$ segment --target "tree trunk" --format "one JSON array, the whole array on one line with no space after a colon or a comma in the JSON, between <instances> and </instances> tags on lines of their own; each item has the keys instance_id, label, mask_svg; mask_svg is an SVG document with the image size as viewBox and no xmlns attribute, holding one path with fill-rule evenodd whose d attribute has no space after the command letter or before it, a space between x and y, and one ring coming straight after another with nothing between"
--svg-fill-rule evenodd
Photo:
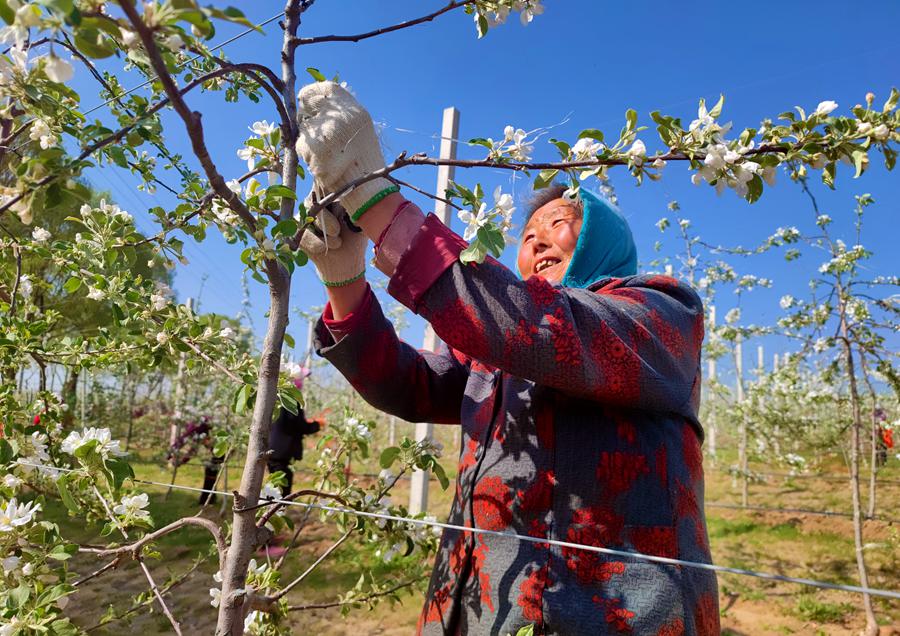
<instances>
[{"instance_id":1,"label":"tree trunk","mask_svg":"<svg viewBox=\"0 0 900 636\"><path fill-rule=\"evenodd\" d=\"M75 416L75 410L78 404L77 389L78 389L79 369L76 367L68 367L66 378L62 388L62 401L68 407L63 414L62 423L64 428L71 427Z\"/></svg>"},{"instance_id":2,"label":"tree trunk","mask_svg":"<svg viewBox=\"0 0 900 636\"><path fill-rule=\"evenodd\" d=\"M277 262L269 261L267 267L271 305L259 368L257 391L244 469L233 503L236 509L256 505L265 472L269 430L276 397L281 353L290 305L290 275ZM232 541L227 554L223 575L223 583L216 632L217 636L240 636L243 632L243 622L249 608L245 609L246 595L234 593L244 587L247 568L252 552L264 537L256 527L255 511L237 512L233 516ZM299 0L287 0L283 19L284 36L281 54L282 79L284 83L282 97L289 119L282 128L283 159L282 183L289 188L296 189L298 161L295 146L296 97L295 58L296 45L293 41L298 29L302 10L312 3ZM287 219L293 215L293 201L285 196L281 203L280 218Z\"/></svg>"},{"instance_id":3,"label":"tree trunk","mask_svg":"<svg viewBox=\"0 0 900 636\"><path fill-rule=\"evenodd\" d=\"M860 401L856 379L853 355L845 315L845 301L840 290L839 294L840 298L840 328L844 349L844 358L848 374L853 419L851 429L850 468L850 483L852 500L854 539L857 565L861 587L869 588L868 578L864 555L863 524L861 506L859 472L860 439L862 427ZM867 594L863 594L863 602L866 620L865 636L877 636L879 632L871 597Z\"/></svg>"}]
</instances>

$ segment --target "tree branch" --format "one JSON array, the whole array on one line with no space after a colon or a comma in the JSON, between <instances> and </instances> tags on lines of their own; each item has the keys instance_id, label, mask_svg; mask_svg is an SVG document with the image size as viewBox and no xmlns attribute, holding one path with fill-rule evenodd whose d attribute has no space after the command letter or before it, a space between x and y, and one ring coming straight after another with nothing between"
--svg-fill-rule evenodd
<instances>
[{"instance_id":1,"label":"tree branch","mask_svg":"<svg viewBox=\"0 0 900 636\"><path fill-rule=\"evenodd\" d=\"M247 224L251 231L256 230L256 221L252 214L239 197L227 187L225 180L216 167L206 146L201 112L190 110L169 72L154 40L152 30L145 24L135 8L131 0L120 0L120 5L142 42L158 79L176 112L181 118L185 126L195 155L203 168L212 187Z\"/></svg>"},{"instance_id":2,"label":"tree branch","mask_svg":"<svg viewBox=\"0 0 900 636\"><path fill-rule=\"evenodd\" d=\"M144 120L160 111L171 102L167 96L155 104L130 124L115 132L85 147L80 154L73 159L72 164L78 164L95 152L113 143L120 141L134 128ZM13 197L0 206L0 215L20 201L32 191L48 184L65 175L65 171L57 171L51 173L33 184L29 189ZM180 90L179 94L183 95L206 82L217 77L228 74L226 69L217 69L192 81Z\"/></svg>"},{"instance_id":3,"label":"tree branch","mask_svg":"<svg viewBox=\"0 0 900 636\"><path fill-rule=\"evenodd\" d=\"M304 38L295 38L294 41L298 46L328 42L356 42L431 21L437 17L454 9L467 5L474 4L476 0L464 0L460 1L454 0L441 9L422 17L363 33L354 35L332 35Z\"/></svg>"},{"instance_id":4,"label":"tree branch","mask_svg":"<svg viewBox=\"0 0 900 636\"><path fill-rule=\"evenodd\" d=\"M130 553L135 559L144 546L164 536L187 526L195 526L203 528L210 532L215 540L219 556L220 567L223 564L227 548L224 536L220 527L210 520L199 516L192 516L179 519L159 529L145 535L139 540L131 544L115 548L106 549L86 548L81 548L80 551L94 553L99 557L114 556L119 556Z\"/></svg>"}]
</instances>

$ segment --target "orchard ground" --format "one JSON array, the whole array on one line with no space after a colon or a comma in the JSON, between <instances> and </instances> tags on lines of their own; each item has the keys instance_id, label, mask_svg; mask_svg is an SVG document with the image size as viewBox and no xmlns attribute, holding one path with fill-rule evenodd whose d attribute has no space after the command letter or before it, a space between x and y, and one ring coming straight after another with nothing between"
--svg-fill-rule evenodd
<instances>
[{"instance_id":1,"label":"orchard ground","mask_svg":"<svg viewBox=\"0 0 900 636\"><path fill-rule=\"evenodd\" d=\"M706 508L713 558L721 565L851 585L857 584L851 519L796 513ZM858 595L732 575L719 575L723 634L844 634L860 632L865 623ZM216 564L207 551L209 543L202 530L188 529L163 537L158 543L159 559L148 561L161 586L191 570L198 557L207 557L169 593L170 606L186 633L212 633L217 613L208 603ZM402 592L400 605L383 601L370 613L361 605L343 619L339 608L305 610L288 614L295 633L408 635L413 632L422 602L422 591ZM751 506L845 511L847 482L806 475L793 478L776 476L750 486ZM149 595L135 563L126 561L114 572L85 583L66 611L78 625L87 628L97 626L111 604L119 615L130 608L135 594ZM290 605L330 603L356 583L360 560L378 564L377 547L350 542L341 548L288 597ZM873 520L865 522L866 551L872 588L900 590L900 523ZM282 580L290 580L302 571L340 535L334 525L314 514L303 532L296 553L287 560ZM166 498L163 487L146 487L151 494L151 510L157 527L198 511L197 493L175 490ZM124 628L140 634L171 633L169 623L152 603L130 617L91 629L91 634L121 634ZM707 502L740 502L739 486L725 470L735 461L727 452L719 454L716 465L706 462ZM132 449L137 478L168 483L172 475L158 455L156 439L138 439ZM900 461L891 455L888 465L879 472L878 515L900 517ZM59 501L48 500L46 517L61 524L66 535L83 544L100 543L99 527L86 527L82 520L69 518ZM874 599L883 634L900 634L900 601ZM374 456L367 463L350 467L361 481L377 471L378 448L387 446L387 424L377 430L372 444ZM452 496L452 487L445 492L432 480L428 510L440 520L446 517ZM443 463L452 479L455 474L455 433L452 427L436 427L436 436L446 449ZM196 458L179 469L176 484L197 487L202 483L202 467ZM71 566L80 575L88 575L106 562L80 554ZM307 485L313 474L303 470L315 454L308 453L295 480L295 488ZM838 457L824 466L823 474L842 475L847 470ZM396 503L406 502L409 481L403 480L392 494ZM412 426L398 421L395 435L412 435ZM203 515L218 519L221 500L204 511ZM236 457L230 460L232 480L244 461ZM293 506L288 514L299 521L304 510ZM763 472L769 468L760 464L752 468ZM308 449L316 438L307 439Z\"/></svg>"}]
</instances>

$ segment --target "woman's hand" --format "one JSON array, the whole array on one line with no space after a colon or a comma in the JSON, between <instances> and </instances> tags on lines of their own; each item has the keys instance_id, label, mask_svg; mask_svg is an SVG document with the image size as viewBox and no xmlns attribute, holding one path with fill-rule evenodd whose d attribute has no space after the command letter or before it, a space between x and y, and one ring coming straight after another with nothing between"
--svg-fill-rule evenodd
<instances>
[{"instance_id":1,"label":"woman's hand","mask_svg":"<svg viewBox=\"0 0 900 636\"><path fill-rule=\"evenodd\" d=\"M319 211L316 215L315 223L307 227L301 236L300 246L313 262L324 285L330 289L345 287L364 279L366 266L365 253L367 238L360 229L352 226L347 214L341 205L334 203ZM311 208L317 198L312 191L306 201L307 208Z\"/></svg>"},{"instance_id":2,"label":"woman's hand","mask_svg":"<svg viewBox=\"0 0 900 636\"><path fill-rule=\"evenodd\" d=\"M338 191L352 182L385 167L385 163L370 115L348 91L335 82L316 82L302 88L298 96L298 135L296 149L327 193ZM382 176L361 184L339 198L354 222L384 196L399 189Z\"/></svg>"}]
</instances>

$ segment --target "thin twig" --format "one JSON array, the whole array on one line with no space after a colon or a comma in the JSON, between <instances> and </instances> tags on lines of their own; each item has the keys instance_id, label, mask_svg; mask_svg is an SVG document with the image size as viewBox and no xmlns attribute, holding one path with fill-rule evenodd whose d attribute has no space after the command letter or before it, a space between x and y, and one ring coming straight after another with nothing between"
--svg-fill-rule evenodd
<instances>
[{"instance_id":1,"label":"thin twig","mask_svg":"<svg viewBox=\"0 0 900 636\"><path fill-rule=\"evenodd\" d=\"M72 583L73 587L77 587L111 569L116 568L120 563L122 557L118 556L116 558L92 573Z\"/></svg>"},{"instance_id":2,"label":"thin twig","mask_svg":"<svg viewBox=\"0 0 900 636\"><path fill-rule=\"evenodd\" d=\"M427 579L427 577L419 577L394 586L395 587L375 593L359 598L355 598L344 601L335 601L331 602L302 605L292 605L287 607L287 611L301 611L315 609L325 609L342 606L362 603L366 603L373 599L389 595Z\"/></svg>"},{"instance_id":3,"label":"thin twig","mask_svg":"<svg viewBox=\"0 0 900 636\"><path fill-rule=\"evenodd\" d=\"M138 558L138 562L150 585L153 593L157 599L164 613L169 620L174 630L178 636L182 636L180 625L172 614L163 598L161 593L150 572L142 558Z\"/></svg>"},{"instance_id":4,"label":"thin twig","mask_svg":"<svg viewBox=\"0 0 900 636\"><path fill-rule=\"evenodd\" d=\"M474 0L465 0L463 1L453 1L441 9L427 15L411 20L399 23L394 25L355 35L332 35L304 38L295 38L294 42L299 46L328 42L356 42L431 21L437 17L454 9L467 5L474 4Z\"/></svg>"}]
</instances>

